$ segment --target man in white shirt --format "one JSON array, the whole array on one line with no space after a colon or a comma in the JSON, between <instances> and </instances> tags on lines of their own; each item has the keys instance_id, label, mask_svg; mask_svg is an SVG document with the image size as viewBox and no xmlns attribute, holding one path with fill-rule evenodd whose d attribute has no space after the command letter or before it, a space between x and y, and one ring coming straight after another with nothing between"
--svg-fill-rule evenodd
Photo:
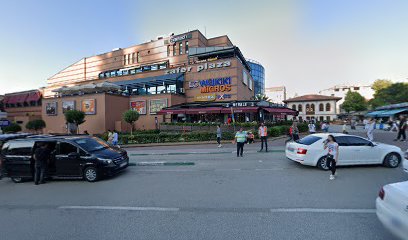
<instances>
[{"instance_id":1,"label":"man in white shirt","mask_svg":"<svg viewBox=\"0 0 408 240\"><path fill-rule=\"evenodd\" d=\"M366 125L367 135L368 139L371 141L375 140L374 139L373 133L374 131L375 125L375 121L371 119L370 119Z\"/></svg>"},{"instance_id":2,"label":"man in white shirt","mask_svg":"<svg viewBox=\"0 0 408 240\"><path fill-rule=\"evenodd\" d=\"M113 146L117 146L118 144L118 132L117 134L116 130L113 131L112 142Z\"/></svg>"}]
</instances>

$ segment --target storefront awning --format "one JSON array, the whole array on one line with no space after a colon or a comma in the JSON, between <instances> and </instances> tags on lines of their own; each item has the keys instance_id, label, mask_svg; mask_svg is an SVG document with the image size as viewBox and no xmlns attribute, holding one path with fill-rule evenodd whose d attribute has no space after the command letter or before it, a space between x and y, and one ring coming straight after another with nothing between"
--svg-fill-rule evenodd
<instances>
[{"instance_id":1,"label":"storefront awning","mask_svg":"<svg viewBox=\"0 0 408 240\"><path fill-rule=\"evenodd\" d=\"M388 111L389 110L377 110L379 111L374 111L367 114L367 116L373 117L377 117L381 115L379 114L381 114Z\"/></svg>"},{"instance_id":2,"label":"storefront awning","mask_svg":"<svg viewBox=\"0 0 408 240\"><path fill-rule=\"evenodd\" d=\"M19 94L10 96L6 96L8 97L7 102L8 104L12 104L23 103L25 102L28 96L28 93L23 93L25 94Z\"/></svg>"},{"instance_id":3,"label":"storefront awning","mask_svg":"<svg viewBox=\"0 0 408 240\"><path fill-rule=\"evenodd\" d=\"M223 108L221 111L221 113L232 113L232 111L235 113L246 113L257 112L259 108L260 107L233 107L231 111L231 108Z\"/></svg>"},{"instance_id":4,"label":"storefront awning","mask_svg":"<svg viewBox=\"0 0 408 240\"><path fill-rule=\"evenodd\" d=\"M186 114L217 114L217 113L219 114L223 108L219 107L210 107L208 108L198 108L186 109Z\"/></svg>"},{"instance_id":5,"label":"storefront awning","mask_svg":"<svg viewBox=\"0 0 408 240\"><path fill-rule=\"evenodd\" d=\"M178 82L183 82L184 80L184 74L182 73L173 73L175 74L170 74L158 76L142 78L132 80L128 80L124 81L114 82L114 84L118 85L123 88L121 89L130 88L142 88L147 87L164 86L164 84L175 84Z\"/></svg>"},{"instance_id":6,"label":"storefront awning","mask_svg":"<svg viewBox=\"0 0 408 240\"><path fill-rule=\"evenodd\" d=\"M408 113L408 108L401 108L401 109L385 110L378 114L377 113L377 117L390 117L395 115L396 114L401 113L405 111L407 111Z\"/></svg>"},{"instance_id":7,"label":"storefront awning","mask_svg":"<svg viewBox=\"0 0 408 240\"><path fill-rule=\"evenodd\" d=\"M272 113L274 115L296 115L296 111L291 109L285 108L262 108L269 113Z\"/></svg>"},{"instance_id":8,"label":"storefront awning","mask_svg":"<svg viewBox=\"0 0 408 240\"><path fill-rule=\"evenodd\" d=\"M26 100L26 102L36 102L40 100L41 98L41 93L39 92L33 92L29 94Z\"/></svg>"}]
</instances>

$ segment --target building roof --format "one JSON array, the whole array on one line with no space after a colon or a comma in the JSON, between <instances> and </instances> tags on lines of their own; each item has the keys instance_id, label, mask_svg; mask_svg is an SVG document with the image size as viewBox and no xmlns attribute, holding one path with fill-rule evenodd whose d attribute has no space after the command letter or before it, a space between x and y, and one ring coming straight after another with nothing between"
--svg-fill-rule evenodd
<instances>
[{"instance_id":1,"label":"building roof","mask_svg":"<svg viewBox=\"0 0 408 240\"><path fill-rule=\"evenodd\" d=\"M308 94L310 95L305 95L292 98L288 99L284 101L285 103L292 102L299 102L316 101L333 100L338 101L342 99L341 97L328 96L313 94Z\"/></svg>"}]
</instances>

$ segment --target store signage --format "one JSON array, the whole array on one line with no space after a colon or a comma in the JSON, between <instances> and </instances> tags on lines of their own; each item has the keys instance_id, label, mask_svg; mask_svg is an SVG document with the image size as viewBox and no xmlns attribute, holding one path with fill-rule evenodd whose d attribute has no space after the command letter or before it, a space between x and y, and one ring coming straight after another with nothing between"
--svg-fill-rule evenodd
<instances>
[{"instance_id":1,"label":"store signage","mask_svg":"<svg viewBox=\"0 0 408 240\"><path fill-rule=\"evenodd\" d=\"M230 94L219 94L221 95L217 95L217 99L220 100L228 99L232 98L232 95Z\"/></svg>"},{"instance_id":2,"label":"store signage","mask_svg":"<svg viewBox=\"0 0 408 240\"><path fill-rule=\"evenodd\" d=\"M189 88L197 88L201 87L200 93L204 93L223 92L227 92L231 91L232 87L231 86L231 77L226 77L227 78L206 79L208 80L193 81L189 82Z\"/></svg>"},{"instance_id":3,"label":"store signage","mask_svg":"<svg viewBox=\"0 0 408 240\"><path fill-rule=\"evenodd\" d=\"M187 34L175 36L170 39L170 43L173 43L189 39L193 38L192 37L192 33L189 33Z\"/></svg>"},{"instance_id":4,"label":"store signage","mask_svg":"<svg viewBox=\"0 0 408 240\"><path fill-rule=\"evenodd\" d=\"M195 96L194 97L194 101L215 101L217 99L217 95L215 94L200 94Z\"/></svg>"},{"instance_id":5,"label":"store signage","mask_svg":"<svg viewBox=\"0 0 408 240\"><path fill-rule=\"evenodd\" d=\"M228 103L224 106L227 107L255 107L257 106L256 102L231 102L233 103Z\"/></svg>"},{"instance_id":6,"label":"store signage","mask_svg":"<svg viewBox=\"0 0 408 240\"><path fill-rule=\"evenodd\" d=\"M10 125L12 123L8 120L0 120L0 127L6 127Z\"/></svg>"},{"instance_id":7,"label":"store signage","mask_svg":"<svg viewBox=\"0 0 408 240\"><path fill-rule=\"evenodd\" d=\"M206 63L195 66L197 72L200 72L204 70L220 68L229 67L231 66L231 61L220 61L222 62L210 63ZM176 68L168 70L165 71L165 74L169 74L180 73L191 72L193 67L179 67L177 68Z\"/></svg>"}]
</instances>

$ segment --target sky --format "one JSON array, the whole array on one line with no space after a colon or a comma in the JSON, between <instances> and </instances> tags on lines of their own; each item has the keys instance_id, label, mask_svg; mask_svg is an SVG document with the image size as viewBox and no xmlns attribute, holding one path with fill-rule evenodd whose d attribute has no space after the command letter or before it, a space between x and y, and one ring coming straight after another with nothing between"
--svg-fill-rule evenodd
<instances>
[{"instance_id":1,"label":"sky","mask_svg":"<svg viewBox=\"0 0 408 240\"><path fill-rule=\"evenodd\" d=\"M149 41L157 36L173 32L177 34L196 29L202 31L208 38L227 34L233 43L240 48L245 57L257 60L266 68L266 87L287 86L288 96L317 93L321 90L340 84L370 84L376 79L390 79L394 81L408 81L408 2L404 0L246 0L209 0L205 1L181 0L166 1L162 0L21 0L0 0L0 31L0 94L44 87L47 79L64 68L82 58L110 51L118 47L126 47Z\"/></svg>"}]
</instances>

